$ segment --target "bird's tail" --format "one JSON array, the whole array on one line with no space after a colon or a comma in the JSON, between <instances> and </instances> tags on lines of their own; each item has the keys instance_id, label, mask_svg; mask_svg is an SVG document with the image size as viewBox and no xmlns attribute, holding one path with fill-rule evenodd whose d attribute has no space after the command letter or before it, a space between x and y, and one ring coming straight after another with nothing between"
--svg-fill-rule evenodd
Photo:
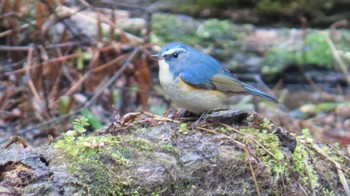
<instances>
[{"instance_id":1,"label":"bird's tail","mask_svg":"<svg viewBox=\"0 0 350 196\"><path fill-rule=\"evenodd\" d=\"M244 86L243 84L243 88L245 89L251 93L258 96L266 99L278 105L279 105L280 109L284 110L282 111L287 111L287 110L284 105L284 104L280 102L280 101L273 97L253 87L245 84Z\"/></svg>"}]
</instances>

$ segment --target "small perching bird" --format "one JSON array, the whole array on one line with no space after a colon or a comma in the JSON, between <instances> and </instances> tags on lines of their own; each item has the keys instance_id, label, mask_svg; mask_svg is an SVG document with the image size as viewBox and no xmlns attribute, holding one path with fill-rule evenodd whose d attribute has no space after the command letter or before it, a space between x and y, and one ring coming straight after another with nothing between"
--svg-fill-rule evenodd
<instances>
[{"instance_id":1,"label":"small perching bird","mask_svg":"<svg viewBox=\"0 0 350 196\"><path fill-rule=\"evenodd\" d=\"M277 104L281 104L277 99L249 85L242 82L235 76L226 69L214 58L200 51L185 44L177 42L173 42L162 47L159 53L152 56L159 59L159 76L160 82L165 91L176 105L189 111L195 113L200 113L229 108L230 104L229 98L234 95L251 94L259 96Z\"/></svg>"}]
</instances>

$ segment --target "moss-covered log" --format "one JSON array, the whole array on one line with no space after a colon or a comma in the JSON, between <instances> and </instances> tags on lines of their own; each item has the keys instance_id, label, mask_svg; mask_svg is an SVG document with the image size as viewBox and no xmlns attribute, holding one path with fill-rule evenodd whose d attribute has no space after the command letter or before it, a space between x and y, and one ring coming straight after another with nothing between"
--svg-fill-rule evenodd
<instances>
[{"instance_id":1,"label":"moss-covered log","mask_svg":"<svg viewBox=\"0 0 350 196\"><path fill-rule=\"evenodd\" d=\"M350 162L348 151L338 145L323 145L314 143L306 130L302 136L295 136L284 129L276 126L270 121L255 114L238 113L232 118L225 118L225 122L233 125L222 124L218 115L207 116L208 123L202 123L195 128L191 130L191 122L175 121L158 116L143 116L132 122L126 123L114 123L106 130L93 135L83 136L74 131L67 133L50 146L36 149L27 148L23 149L5 149L0 154L0 194L71 195L75 194L90 195L248 195L342 195L349 194L348 185L350 178L349 168Z\"/></svg>"}]
</instances>

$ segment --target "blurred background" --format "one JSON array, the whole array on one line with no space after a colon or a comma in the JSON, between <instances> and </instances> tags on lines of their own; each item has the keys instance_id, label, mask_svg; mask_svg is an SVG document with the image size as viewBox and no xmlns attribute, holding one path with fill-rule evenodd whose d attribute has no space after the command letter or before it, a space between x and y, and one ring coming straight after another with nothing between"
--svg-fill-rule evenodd
<instances>
[{"instance_id":1,"label":"blurred background","mask_svg":"<svg viewBox=\"0 0 350 196\"><path fill-rule=\"evenodd\" d=\"M160 46L172 41L180 41L193 46L215 57L242 80L262 90L273 94L287 106L288 112L280 111L277 107L266 102L249 96L240 97L237 101L237 108L257 112L292 132L299 133L307 128L320 142L338 142L342 144L350 144L350 83L349 66L350 60L349 1L343 0L323 0L315 1L299 0L288 2L280 0L210 0L206 1L192 0L126 0L122 1L48 0L33 1L23 0L1 0L0 13L0 145L5 144L10 136L18 135L26 139L30 145L38 146L48 142L50 137L55 137L72 128L72 122L80 116L85 116L90 124L89 131L103 129L120 116L130 112L145 110L161 115L173 107L169 99L163 92L158 79L158 65L151 55L159 50Z\"/></svg>"}]
</instances>

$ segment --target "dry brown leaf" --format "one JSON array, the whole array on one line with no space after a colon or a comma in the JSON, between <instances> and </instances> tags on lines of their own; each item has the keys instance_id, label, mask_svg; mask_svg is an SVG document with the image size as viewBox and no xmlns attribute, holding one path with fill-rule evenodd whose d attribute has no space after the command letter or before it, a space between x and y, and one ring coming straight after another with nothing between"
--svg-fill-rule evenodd
<instances>
[{"instance_id":1,"label":"dry brown leaf","mask_svg":"<svg viewBox=\"0 0 350 196\"><path fill-rule=\"evenodd\" d=\"M148 105L148 97L149 91L151 87L151 73L149 69L149 67L146 56L145 54L141 53L139 57L140 58L135 58L134 62L135 68L135 78L136 78L139 91L138 93L139 97L139 101L142 106L144 110L146 110Z\"/></svg>"}]
</instances>

